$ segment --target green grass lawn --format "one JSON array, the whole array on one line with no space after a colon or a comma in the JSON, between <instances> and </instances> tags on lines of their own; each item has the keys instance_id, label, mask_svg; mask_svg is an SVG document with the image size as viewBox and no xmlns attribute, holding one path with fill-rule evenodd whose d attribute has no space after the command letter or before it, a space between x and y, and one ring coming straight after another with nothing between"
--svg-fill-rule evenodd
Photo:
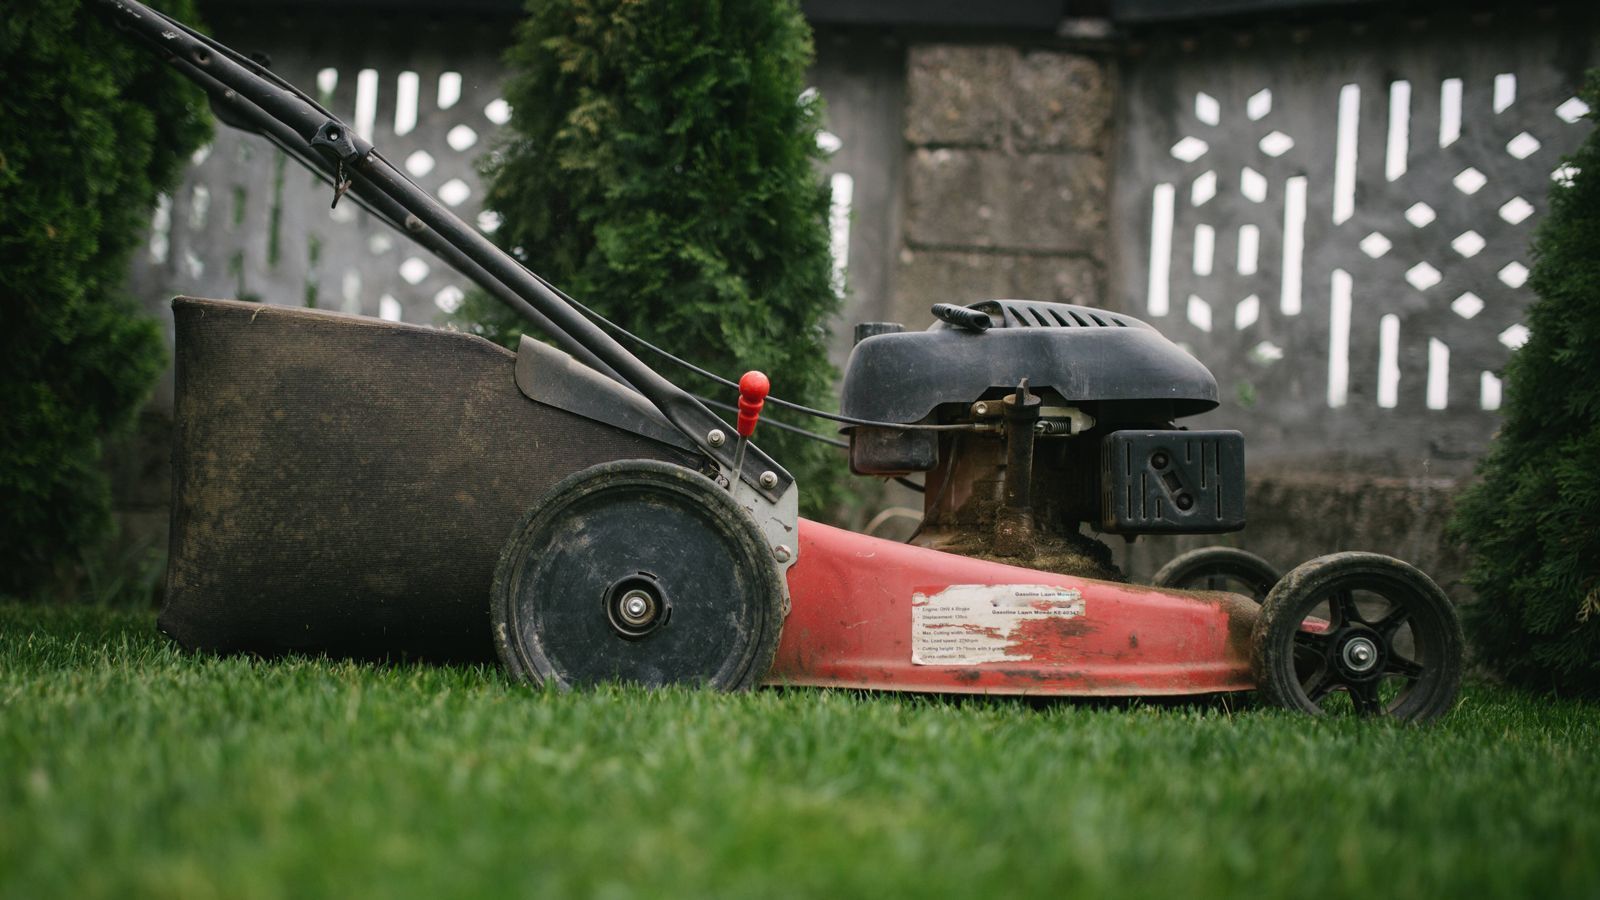
<instances>
[{"instance_id":1,"label":"green grass lawn","mask_svg":"<svg viewBox=\"0 0 1600 900\"><path fill-rule=\"evenodd\" d=\"M681 896L1420 897L1600 897L1600 708L1470 685L1454 715L1431 729L1313 720L1271 710L1029 703L793 690L725 696L690 691L541 693L507 683L497 671L306 660L262 661L184 656L155 633L151 615L0 605L0 895L19 897L534 896Z\"/></svg>"}]
</instances>

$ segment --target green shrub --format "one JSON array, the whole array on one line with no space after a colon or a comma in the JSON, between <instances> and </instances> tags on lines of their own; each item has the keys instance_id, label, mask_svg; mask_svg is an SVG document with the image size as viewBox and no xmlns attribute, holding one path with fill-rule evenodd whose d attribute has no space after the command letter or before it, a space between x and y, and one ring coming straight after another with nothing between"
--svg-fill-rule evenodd
<instances>
[{"instance_id":1,"label":"green shrub","mask_svg":"<svg viewBox=\"0 0 1600 900\"><path fill-rule=\"evenodd\" d=\"M145 232L157 193L174 184L188 155L210 135L202 95L75 0L15 0L0 19L0 286L0 508L0 592L35 595L51 586L72 562L110 532L108 480L102 466L103 441L128 425L166 364L159 326L123 294L129 256ZM160 4L192 21L190 0Z\"/></svg>"},{"instance_id":2,"label":"green shrub","mask_svg":"<svg viewBox=\"0 0 1600 900\"><path fill-rule=\"evenodd\" d=\"M1536 235L1531 283L1538 297L1528 310L1529 340L1506 365L1507 396L1503 425L1479 471L1483 480L1464 493L1452 529L1473 555L1467 579L1480 601L1466 611L1466 624L1483 661L1515 682L1569 692L1600 694L1600 130L1594 130L1568 163L1577 170L1571 181L1551 188L1549 212ZM1600 108L1600 73L1591 73L1585 96L1592 110Z\"/></svg>"},{"instance_id":3,"label":"green shrub","mask_svg":"<svg viewBox=\"0 0 1600 900\"><path fill-rule=\"evenodd\" d=\"M813 95L801 96L812 51L810 32L793 0L554 0L532 3L507 56L510 141L487 161L488 205L503 217L495 237L558 286L632 332L731 379L754 367L771 375L777 395L815 405L825 401L835 374L826 359L824 322L835 309L827 235L828 191L814 167L820 108ZM814 515L837 500L837 476L843 468L837 452L767 426L759 443L798 477L805 510ZM512 346L523 323L480 294L457 315L480 333ZM689 389L732 403L736 395L647 356L644 360Z\"/></svg>"}]
</instances>

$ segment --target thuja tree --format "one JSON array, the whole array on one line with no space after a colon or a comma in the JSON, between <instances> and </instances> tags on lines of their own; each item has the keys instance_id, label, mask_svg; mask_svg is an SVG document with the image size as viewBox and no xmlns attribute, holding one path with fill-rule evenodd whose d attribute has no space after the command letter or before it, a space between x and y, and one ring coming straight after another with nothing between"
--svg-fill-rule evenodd
<instances>
[{"instance_id":1,"label":"thuja tree","mask_svg":"<svg viewBox=\"0 0 1600 900\"><path fill-rule=\"evenodd\" d=\"M1454 533L1468 545L1472 560L1467 578L1480 600L1466 611L1466 623L1482 660L1515 682L1575 693L1600 694L1600 349L1600 130L1594 130L1569 163L1573 176L1551 189L1548 214L1536 234L1531 284L1538 297L1528 310L1529 340L1506 365L1507 399L1502 427L1480 469L1481 481L1464 494L1453 524ZM1600 73L1591 73L1585 96L1592 110L1600 108Z\"/></svg>"},{"instance_id":2,"label":"thuja tree","mask_svg":"<svg viewBox=\"0 0 1600 900\"><path fill-rule=\"evenodd\" d=\"M530 4L508 57L509 139L487 162L488 204L503 219L494 237L547 278L609 319L705 368L735 379L746 369L759 368L771 375L777 396L817 404L828 391L834 374L826 359L824 322L835 309L827 235L828 191L814 168L820 109L803 78L812 53L810 31L793 0L542 0ZM806 511L816 513L835 501L837 453L765 425L758 443L798 476ZM485 297L474 296L458 315L480 332L509 345L524 326ZM684 386L732 403L734 394L645 357Z\"/></svg>"},{"instance_id":3,"label":"thuja tree","mask_svg":"<svg viewBox=\"0 0 1600 900\"><path fill-rule=\"evenodd\" d=\"M173 184L185 159L210 133L202 96L75 0L13 0L0 18L0 279L0 592L32 596L50 586L86 548L106 536L110 528L108 479L101 465L105 440L127 426L166 364L159 326L122 292L130 254L145 232L157 193ZM192 20L190 0L170 0L159 5Z\"/></svg>"}]
</instances>

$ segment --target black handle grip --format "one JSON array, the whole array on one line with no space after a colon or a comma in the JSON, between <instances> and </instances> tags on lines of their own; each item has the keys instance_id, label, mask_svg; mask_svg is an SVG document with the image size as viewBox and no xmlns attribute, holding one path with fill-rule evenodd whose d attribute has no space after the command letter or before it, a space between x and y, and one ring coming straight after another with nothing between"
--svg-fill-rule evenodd
<instances>
[{"instance_id":1,"label":"black handle grip","mask_svg":"<svg viewBox=\"0 0 1600 900\"><path fill-rule=\"evenodd\" d=\"M931 307L932 314L937 318L951 325L977 332L983 332L989 329L992 323L988 314L979 310L947 303L938 303Z\"/></svg>"}]
</instances>

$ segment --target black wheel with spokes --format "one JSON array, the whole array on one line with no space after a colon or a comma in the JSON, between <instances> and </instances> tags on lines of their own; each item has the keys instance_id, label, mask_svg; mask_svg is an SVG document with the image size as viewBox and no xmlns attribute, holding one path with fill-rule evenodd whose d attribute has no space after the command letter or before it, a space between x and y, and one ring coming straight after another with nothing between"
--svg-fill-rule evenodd
<instances>
[{"instance_id":1,"label":"black wheel with spokes","mask_svg":"<svg viewBox=\"0 0 1600 900\"><path fill-rule=\"evenodd\" d=\"M1380 554L1352 552L1321 557L1298 566L1282 578L1266 598L1253 635L1253 662L1259 690L1275 705L1319 715L1344 714L1422 722L1439 718L1453 707L1461 681L1463 641L1458 618L1450 600L1430 578L1409 564Z\"/></svg>"},{"instance_id":2,"label":"black wheel with spokes","mask_svg":"<svg viewBox=\"0 0 1600 900\"><path fill-rule=\"evenodd\" d=\"M1280 577L1278 570L1259 556L1237 548L1214 546L1189 551L1174 558L1158 570L1151 582L1153 586L1185 590L1229 591L1242 594L1262 603Z\"/></svg>"}]
</instances>

